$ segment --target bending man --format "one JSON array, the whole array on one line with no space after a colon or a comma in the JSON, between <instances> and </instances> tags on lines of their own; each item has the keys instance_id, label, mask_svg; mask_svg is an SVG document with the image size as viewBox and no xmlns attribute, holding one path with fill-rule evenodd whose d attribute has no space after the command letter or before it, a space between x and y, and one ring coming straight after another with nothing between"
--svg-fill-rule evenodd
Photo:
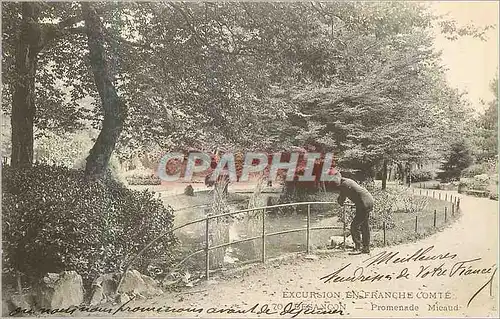
<instances>
[{"instance_id":1,"label":"bending man","mask_svg":"<svg viewBox=\"0 0 500 319\"><path fill-rule=\"evenodd\" d=\"M374 200L372 196L368 191L353 180L341 177L340 173L337 173L339 178L333 181L335 185L339 188L340 192L339 196L337 200L342 207L346 198L348 198L355 204L356 208L355 216L351 224L350 230L353 242L355 243L355 251L360 251L363 253L369 253L370 238L369 221L369 215L373 208Z\"/></svg>"}]
</instances>

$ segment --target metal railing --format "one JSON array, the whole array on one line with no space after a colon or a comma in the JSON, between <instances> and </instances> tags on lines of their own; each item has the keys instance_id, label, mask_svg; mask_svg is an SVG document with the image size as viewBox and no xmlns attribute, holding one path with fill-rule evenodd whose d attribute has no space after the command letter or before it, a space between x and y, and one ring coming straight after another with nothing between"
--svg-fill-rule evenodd
<instances>
[{"instance_id":1,"label":"metal railing","mask_svg":"<svg viewBox=\"0 0 500 319\"><path fill-rule=\"evenodd\" d=\"M345 204L341 210L342 226L331 226L311 227L311 205L330 205L337 202L296 202L290 203L251 208L220 214L209 214L202 218L194 220L173 228L157 237L149 243L134 256L128 264L124 273L127 273L130 268L137 258L143 254L146 250L161 239L178 230L191 225L204 222L205 224L205 242L204 248L195 251L187 256L175 266L179 266L192 257L203 252L205 253L205 278L208 280L210 276L210 251L236 244L260 239L262 247L261 258L261 262L265 263L266 259L266 238L273 236L290 233L306 231L306 253L310 253L310 234L312 230L343 229L343 248L345 251L346 245L346 212L347 208L351 209L355 207L353 204ZM210 246L210 239L209 235L210 221L217 218L256 211L261 210L262 223L261 234L256 236L226 243ZM297 206L303 206L307 204L307 212L306 227L266 233L266 214L268 210L276 208ZM451 196L445 195L445 201L450 201L452 205L451 211L453 216L460 205L460 198ZM383 226L383 235L384 247L386 244L386 224L384 221ZM417 231L418 223L418 216L415 217L415 228ZM447 218L447 212L445 207L445 221ZM116 290L120 287L123 275ZM434 191L431 197L435 198ZM434 211L434 220L437 213ZM419 195L423 195L421 189ZM441 200L441 193L438 198ZM434 221L434 227L437 225ZM415 188L413 191L415 195Z\"/></svg>"},{"instance_id":2,"label":"metal railing","mask_svg":"<svg viewBox=\"0 0 500 319\"><path fill-rule=\"evenodd\" d=\"M208 280L210 276L210 251L241 243L260 239L262 247L261 256L261 262L265 264L266 258L266 238L273 236L304 231L306 232L306 253L310 253L310 235L312 230L341 229L343 230L343 235L344 247L345 249L346 233L345 235L346 225L346 220L345 216L346 208L352 205L345 205L342 211L342 226L329 226L311 227L311 205L317 204L328 205L335 204L335 202L297 202L295 203L291 203L258 207L246 209L220 214L209 214L204 218L196 220L195 222L200 222L205 221L205 247L194 252L185 257L177 266L180 265L193 256L205 252L205 278ZM209 234L210 230L210 220L223 217L244 213L254 212L252 211L261 211L262 225L260 235L252 237L216 245L210 246ZM306 227L286 230L268 233L266 231L266 215L269 210L276 208L305 206L307 204L307 212ZM192 224L192 222L178 227L177 230L181 228Z\"/></svg>"},{"instance_id":3,"label":"metal railing","mask_svg":"<svg viewBox=\"0 0 500 319\"><path fill-rule=\"evenodd\" d=\"M262 243L262 250L261 261L265 263L266 257L266 238L272 236L296 232L306 231L306 252L310 253L310 234L311 230L333 229L343 229L344 250L346 239L346 207L351 207L354 205L344 205L342 212L342 226L331 226L311 227L310 222L311 219L310 212L311 205L317 204L324 205L330 205L337 202L297 202L275 205L258 207L246 209L220 214L209 214L205 217L188 222L159 235L138 252L130 261L126 267L124 273L128 272L135 261L148 249L158 241L176 231L191 225L203 222L205 223L205 247L194 252L185 257L177 266L180 265L190 258L200 253L205 252L206 263L205 266L205 275L207 280L209 279L210 263L210 251L228 246L253 240L261 239ZM212 246L210 246L209 234L210 220L227 216L256 211L262 210L262 230L260 235L253 237ZM266 233L265 225L266 221L265 217L268 210L276 208L298 206L303 206L307 204L307 214L306 227L287 230L269 233ZM123 275L117 287L117 291L122 284Z\"/></svg>"},{"instance_id":4,"label":"metal railing","mask_svg":"<svg viewBox=\"0 0 500 319\"><path fill-rule=\"evenodd\" d=\"M232 212L214 215L209 214L205 217L189 223L179 226L176 230L195 223L205 221L205 247L194 252L185 257L183 260L176 264L177 267L182 264L190 258L201 253L205 252L205 276L207 280L209 279L210 265L210 251L240 243L261 239L262 248L261 255L261 262L265 264L266 258L266 238L272 236L304 231L306 231L306 253L310 254L310 232L313 230L342 229L343 243L343 248L345 251L346 243L346 212L347 208L353 209L356 205L352 204L344 204L342 211L342 226L331 226L311 227L310 207L314 204L335 204L335 202L298 202L267 206L245 209ZM235 241L233 241L217 245L210 246L209 234L210 220L222 217L234 215L258 210L262 210L262 230L260 235ZM276 208L296 206L303 206L307 204L307 212L306 227L274 232L270 233L266 233L266 214L268 210ZM445 203L449 200L452 204L451 211L453 216L455 213L455 205L457 211L460 204L460 199L455 196L455 198L446 194L444 199ZM383 222L383 237L384 247L386 244L386 222ZM415 216L415 230L417 233L418 227L418 216ZM444 208L445 218L445 222L447 222L447 207ZM434 227L436 227L436 209L434 212ZM433 193L431 198L435 198L435 193ZM441 194L439 194L439 200L441 200Z\"/></svg>"}]
</instances>

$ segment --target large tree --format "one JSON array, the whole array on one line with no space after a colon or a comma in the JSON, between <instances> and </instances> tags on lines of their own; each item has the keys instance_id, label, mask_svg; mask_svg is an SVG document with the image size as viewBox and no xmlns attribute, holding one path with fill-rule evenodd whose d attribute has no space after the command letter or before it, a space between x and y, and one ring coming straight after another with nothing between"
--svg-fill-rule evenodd
<instances>
[{"instance_id":1,"label":"large tree","mask_svg":"<svg viewBox=\"0 0 500 319\"><path fill-rule=\"evenodd\" d=\"M304 54L304 60L296 60L299 67L297 72L302 80L293 82L294 86L288 89L289 105L293 105L286 117L286 124L274 123L274 140L284 140L292 144L307 144L313 142L323 148L339 153L339 164L372 172L375 166L382 163L386 171L389 160L403 165L408 162L435 158L445 149L446 143L460 134L460 123L464 118L464 102L460 93L448 87L440 63L440 56L433 51L432 23L437 20L447 27L442 31L452 36L453 32L481 37L483 33L477 30L458 30L450 21L443 21L427 12L421 5L405 3L375 3L365 4L349 3L340 10L337 3L324 5L312 3L312 8L331 19L325 21L319 20L324 26L318 29L317 37L309 37L308 54ZM312 71L303 65L313 65Z\"/></svg>"},{"instance_id":2,"label":"large tree","mask_svg":"<svg viewBox=\"0 0 500 319\"><path fill-rule=\"evenodd\" d=\"M490 83L490 89L493 94L493 99L487 103L487 107L483 115L479 116L479 125L475 126L475 130L473 133L476 137L476 157L480 160L494 159L498 154L498 76Z\"/></svg>"},{"instance_id":3,"label":"large tree","mask_svg":"<svg viewBox=\"0 0 500 319\"><path fill-rule=\"evenodd\" d=\"M104 131L116 125L112 132L119 132L123 120L123 133L112 137L104 148L98 147L89 160L94 162L97 157L106 158L116 138L121 153L131 153L135 148L158 149L191 146L202 148L225 147L263 148L267 150L282 149L312 141L322 147L342 151L359 147L365 152L366 146L375 141L389 142L377 128L376 123L366 123L366 115L373 111L393 136L398 136L401 127L383 116L387 111L408 110L402 120L425 113L428 104L414 102L419 100L418 89L428 88L428 81L421 74L433 69L436 62L428 49L429 36L424 33L434 18L416 4L335 2L326 4L313 3L162 3L92 4L102 21L98 43L102 45L102 61L107 61L107 75L116 92L109 88L102 91L88 57L88 45L93 41L77 21L82 20L79 3L64 4L58 3L43 4L37 19L25 18L55 31L57 36L37 54L39 66L34 76L22 83L35 89L35 103L29 104L34 113L34 126L42 130L73 129L80 125L91 125ZM20 3L3 4L8 19L4 20L4 63L14 66L17 27L23 20L19 18ZM28 120L24 141L14 141L29 153L32 123ZM12 89L20 85L12 79L20 72L9 66L10 75L5 82ZM116 113L112 126L106 116L126 105L129 116L124 120L122 111ZM376 150L367 150L379 158L382 149L389 158L392 151L383 145ZM453 23L447 23L445 32L452 34L460 33ZM324 117L333 111L340 123ZM6 104L12 100L13 90L7 90ZM18 117L12 116L13 126L23 124ZM82 104L83 97L88 97L92 103Z\"/></svg>"},{"instance_id":4,"label":"large tree","mask_svg":"<svg viewBox=\"0 0 500 319\"><path fill-rule=\"evenodd\" d=\"M35 105L37 98L35 85L40 57L57 39L65 35L68 31L77 21L74 12L75 8L70 4L55 5L44 3L23 2L21 3L3 3L2 18L2 23L4 39L3 44L3 79L5 92L4 97L6 102L11 103L11 110L12 144L11 162L13 166L31 166L33 159L33 145L34 133L33 128L36 121L36 109ZM65 16L65 19L52 23L41 22L42 18L50 20L57 16ZM46 78L38 83L47 84Z\"/></svg>"},{"instance_id":5,"label":"large tree","mask_svg":"<svg viewBox=\"0 0 500 319\"><path fill-rule=\"evenodd\" d=\"M104 38L103 27L100 18L92 4L83 1L82 8L88 41L89 57L95 84L100 97L104 117L100 133L87 159L85 171L88 176L101 176L105 174L112 153L123 128L123 124L126 117L126 106L124 102L118 95L113 83L113 79L110 73L104 46Z\"/></svg>"}]
</instances>

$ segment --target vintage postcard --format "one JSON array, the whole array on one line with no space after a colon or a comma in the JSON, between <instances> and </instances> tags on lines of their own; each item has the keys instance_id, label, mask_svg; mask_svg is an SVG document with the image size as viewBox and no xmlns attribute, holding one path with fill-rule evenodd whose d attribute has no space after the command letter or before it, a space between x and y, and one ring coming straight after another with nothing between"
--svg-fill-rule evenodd
<instances>
[{"instance_id":1,"label":"vintage postcard","mask_svg":"<svg viewBox=\"0 0 500 319\"><path fill-rule=\"evenodd\" d=\"M161 1L67 2L63 1L11 2L1 2L2 40L2 167L1 171L2 273L2 317L123 317L300 318L499 317L498 230L498 1L411 1L179 2Z\"/></svg>"}]
</instances>

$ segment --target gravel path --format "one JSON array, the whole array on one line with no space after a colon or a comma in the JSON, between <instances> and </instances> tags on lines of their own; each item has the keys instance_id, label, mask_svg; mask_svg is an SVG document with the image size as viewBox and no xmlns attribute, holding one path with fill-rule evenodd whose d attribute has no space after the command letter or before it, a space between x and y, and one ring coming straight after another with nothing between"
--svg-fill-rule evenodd
<instances>
[{"instance_id":1,"label":"gravel path","mask_svg":"<svg viewBox=\"0 0 500 319\"><path fill-rule=\"evenodd\" d=\"M294 314L301 318L370 317L498 317L498 274L495 273L498 253L498 202L485 199L461 196L462 218L446 229L418 242L384 248L373 249L370 255L350 255L344 252L331 256L325 256L314 259L307 259L303 256L286 262L258 265L223 280L212 280L181 294L167 293L157 299L142 301L133 301L124 306L132 309L137 306L176 308L179 312L158 313L154 312L118 312L117 315L144 316L230 317L291 318ZM387 263L369 264L382 256L385 251L397 253ZM415 259L421 260L402 261L397 259L414 255L419 250L425 252ZM331 313L315 314L307 313L306 308L312 306L317 313L330 309ZM226 314L209 314L210 308L223 309ZM327 284L319 278L337 272L337 276L333 275ZM303 309L298 315L298 310L283 311L292 302L294 309ZM245 313L227 314L235 311L247 311ZM359 281L362 270L365 281ZM201 309L201 313L190 312L195 309ZM476 259L480 259L461 264L460 262ZM431 260L432 255L442 257ZM352 280L355 272L357 280ZM487 283L493 277L492 284ZM486 284L485 289L479 289ZM469 272L483 272L473 274Z\"/></svg>"}]
</instances>

